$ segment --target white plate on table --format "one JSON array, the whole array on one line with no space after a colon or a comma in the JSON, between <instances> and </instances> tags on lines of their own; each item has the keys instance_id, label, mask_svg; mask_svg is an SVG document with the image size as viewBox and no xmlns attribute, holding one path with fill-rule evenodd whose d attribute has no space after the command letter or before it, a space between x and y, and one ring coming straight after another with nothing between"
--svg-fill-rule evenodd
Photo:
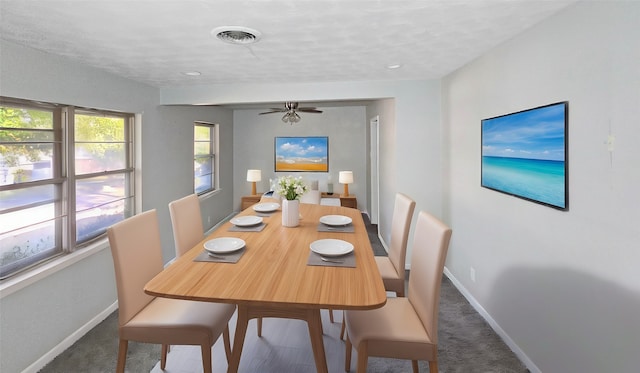
<instances>
[{"instance_id":1,"label":"white plate on table","mask_svg":"<svg viewBox=\"0 0 640 373\"><path fill-rule=\"evenodd\" d=\"M320 218L319 221L324 224L330 226L344 226L349 224L352 223L352 219L349 217L341 215L325 215Z\"/></svg>"},{"instance_id":2,"label":"white plate on table","mask_svg":"<svg viewBox=\"0 0 640 373\"><path fill-rule=\"evenodd\" d=\"M204 246L206 251L216 254L224 254L234 252L241 249L241 248L245 247L245 241L239 238L231 237L219 237L205 242Z\"/></svg>"},{"instance_id":3,"label":"white plate on table","mask_svg":"<svg viewBox=\"0 0 640 373\"><path fill-rule=\"evenodd\" d=\"M259 203L255 205L254 204L253 209L258 212L271 212L276 210L281 206L277 203Z\"/></svg>"},{"instance_id":4,"label":"white plate on table","mask_svg":"<svg viewBox=\"0 0 640 373\"><path fill-rule=\"evenodd\" d=\"M332 257L345 255L353 252L354 246L350 243L343 240L335 239L321 239L315 241L310 244L311 251L323 256Z\"/></svg>"},{"instance_id":5,"label":"white plate on table","mask_svg":"<svg viewBox=\"0 0 640 373\"><path fill-rule=\"evenodd\" d=\"M263 219L262 217L256 216L239 216L241 217L236 217L230 220L230 222L236 226L243 227L253 226L262 223Z\"/></svg>"}]
</instances>

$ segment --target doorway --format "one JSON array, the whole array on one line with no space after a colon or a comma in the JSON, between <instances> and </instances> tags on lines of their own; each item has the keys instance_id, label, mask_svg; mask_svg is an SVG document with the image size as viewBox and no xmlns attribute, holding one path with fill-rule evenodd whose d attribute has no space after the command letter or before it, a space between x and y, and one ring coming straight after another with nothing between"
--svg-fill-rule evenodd
<instances>
[{"instance_id":1,"label":"doorway","mask_svg":"<svg viewBox=\"0 0 640 373\"><path fill-rule=\"evenodd\" d=\"M370 218L371 223L377 225L379 220L379 162L378 158L379 150L379 116L376 116L370 120L370 147L370 185L371 195Z\"/></svg>"}]
</instances>

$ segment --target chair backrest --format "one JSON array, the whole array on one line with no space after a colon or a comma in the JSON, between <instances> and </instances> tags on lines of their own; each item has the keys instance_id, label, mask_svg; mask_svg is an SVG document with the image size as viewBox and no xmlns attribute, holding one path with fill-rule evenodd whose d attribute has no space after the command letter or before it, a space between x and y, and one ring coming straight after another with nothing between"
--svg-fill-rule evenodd
<instances>
[{"instance_id":1,"label":"chair backrest","mask_svg":"<svg viewBox=\"0 0 640 373\"><path fill-rule=\"evenodd\" d=\"M409 197L401 193L397 193L395 198L394 211L392 217L391 236L388 257L396 270L400 279L405 279L405 272L406 252L411 223L416 203Z\"/></svg>"},{"instance_id":2,"label":"chair backrest","mask_svg":"<svg viewBox=\"0 0 640 373\"><path fill-rule=\"evenodd\" d=\"M444 266L452 231L449 227L433 216L421 210L418 216L414 237L411 260L411 270L408 287L408 298L416 311L433 343L437 343L437 333L440 290Z\"/></svg>"},{"instance_id":3,"label":"chair backrest","mask_svg":"<svg viewBox=\"0 0 640 373\"><path fill-rule=\"evenodd\" d=\"M199 242L204 238L204 232L200 209L199 200L196 194L192 194L177 200L169 203L169 208L173 231L175 248L176 252L176 257L179 257L195 246Z\"/></svg>"},{"instance_id":4,"label":"chair backrest","mask_svg":"<svg viewBox=\"0 0 640 373\"><path fill-rule=\"evenodd\" d=\"M321 192L318 190L308 190L307 192L302 195L300 199L300 203L315 204L320 204L321 200Z\"/></svg>"},{"instance_id":5,"label":"chair backrest","mask_svg":"<svg viewBox=\"0 0 640 373\"><path fill-rule=\"evenodd\" d=\"M143 289L147 282L163 270L162 251L156 210L150 210L115 224L107 229L107 233L113 258L117 288L119 311L119 322L120 326L125 324L151 301L155 298L146 294Z\"/></svg>"}]
</instances>

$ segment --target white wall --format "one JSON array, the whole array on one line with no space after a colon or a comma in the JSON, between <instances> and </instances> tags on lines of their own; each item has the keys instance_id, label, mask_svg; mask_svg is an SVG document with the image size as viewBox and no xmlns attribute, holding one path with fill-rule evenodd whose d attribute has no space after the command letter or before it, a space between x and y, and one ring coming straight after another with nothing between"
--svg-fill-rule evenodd
<instances>
[{"instance_id":1,"label":"white wall","mask_svg":"<svg viewBox=\"0 0 640 373\"><path fill-rule=\"evenodd\" d=\"M282 114L258 115L265 110L234 110L234 167L235 187L234 208L239 211L241 197L251 193L251 184L246 181L246 169L260 169L262 173L262 181L257 183L257 192L269 191L269 179L289 174L309 180L318 180L320 191L327 191L327 176L331 175L335 194L342 194L344 185L338 183L338 172L344 170L351 170L354 174L354 183L349 186L349 192L357 197L359 210L366 210L366 154L363 150L366 146L367 139L365 134L366 128L365 107L317 107L324 112L320 114L301 113L301 122L292 125L281 122ZM280 172L276 174L274 170L274 140L275 136L327 136L329 147L329 172Z\"/></svg>"},{"instance_id":2,"label":"white wall","mask_svg":"<svg viewBox=\"0 0 640 373\"><path fill-rule=\"evenodd\" d=\"M640 146L640 2L583 2L564 11L515 38L447 77L443 82L443 124L447 151L445 175L445 218L454 230L446 267L515 344L533 372L636 372L640 364L640 270ZM565 100L569 101L569 211L563 212L492 191L480 187L480 119ZM616 137L615 150L610 154L605 143L610 132ZM477 282L470 281L470 266L476 269Z\"/></svg>"}]
</instances>

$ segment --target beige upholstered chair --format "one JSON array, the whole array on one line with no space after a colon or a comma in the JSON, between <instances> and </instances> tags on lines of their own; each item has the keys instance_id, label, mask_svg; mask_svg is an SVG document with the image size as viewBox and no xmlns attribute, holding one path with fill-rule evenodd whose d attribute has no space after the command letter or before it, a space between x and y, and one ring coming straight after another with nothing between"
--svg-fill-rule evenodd
<instances>
[{"instance_id":1,"label":"beige upholstered chair","mask_svg":"<svg viewBox=\"0 0 640 373\"><path fill-rule=\"evenodd\" d=\"M350 371L352 345L356 348L358 353L357 372L362 373L366 371L368 356L386 357L412 360L413 371L418 372L418 360L429 360L429 373L437 373L437 331L440 290L444 265L452 230L436 218L425 212L420 212L416 224L408 288L408 297L390 298L382 308L364 311L345 311L347 333L345 371Z\"/></svg>"},{"instance_id":2,"label":"beige upholstered chair","mask_svg":"<svg viewBox=\"0 0 640 373\"><path fill-rule=\"evenodd\" d=\"M401 193L397 193L394 206L394 211L392 216L391 239L388 256L376 256L375 260L382 277L386 291L396 292L397 296L403 297L405 292L405 270L406 252L411 223L416 203L409 197Z\"/></svg>"},{"instance_id":3,"label":"beige upholstered chair","mask_svg":"<svg viewBox=\"0 0 640 373\"><path fill-rule=\"evenodd\" d=\"M404 297L405 289L405 272L406 252L411 223L416 203L406 195L401 193L397 193L395 198L391 229L391 239L388 256L375 256L376 263L384 284L386 291L395 292L397 296ZM344 338L345 325L343 321L340 338Z\"/></svg>"},{"instance_id":4,"label":"beige upholstered chair","mask_svg":"<svg viewBox=\"0 0 640 373\"><path fill-rule=\"evenodd\" d=\"M192 194L177 200L173 201L169 203L169 207L173 231L175 248L177 257L181 256L201 241L204 237L204 233L199 202L199 200L196 194ZM262 318L259 318L257 328L258 335L261 336L262 326Z\"/></svg>"},{"instance_id":5,"label":"beige upholstered chair","mask_svg":"<svg viewBox=\"0 0 640 373\"><path fill-rule=\"evenodd\" d=\"M321 198L321 192L318 190L308 190L307 192L303 194L300 198L300 203L315 204L320 204Z\"/></svg>"},{"instance_id":6,"label":"beige upholstered chair","mask_svg":"<svg viewBox=\"0 0 640 373\"><path fill-rule=\"evenodd\" d=\"M204 238L204 233L200 209L199 200L196 194L192 194L177 200L169 203L169 208L173 231L176 257L179 257L195 246Z\"/></svg>"},{"instance_id":7,"label":"beige upholstered chair","mask_svg":"<svg viewBox=\"0 0 640 373\"><path fill-rule=\"evenodd\" d=\"M184 345L201 345L204 372L212 372L211 347L222 333L228 361L230 354L230 347L228 323L235 310L235 305L210 303L154 297L145 293L143 289L146 283L163 270L161 243L156 211L151 210L120 222L108 228L107 232L113 258L116 280L119 309L119 347L117 367L116 371L120 373L124 371L129 340L147 343L162 344L161 370L165 368L168 348L169 344Z\"/></svg>"}]
</instances>

